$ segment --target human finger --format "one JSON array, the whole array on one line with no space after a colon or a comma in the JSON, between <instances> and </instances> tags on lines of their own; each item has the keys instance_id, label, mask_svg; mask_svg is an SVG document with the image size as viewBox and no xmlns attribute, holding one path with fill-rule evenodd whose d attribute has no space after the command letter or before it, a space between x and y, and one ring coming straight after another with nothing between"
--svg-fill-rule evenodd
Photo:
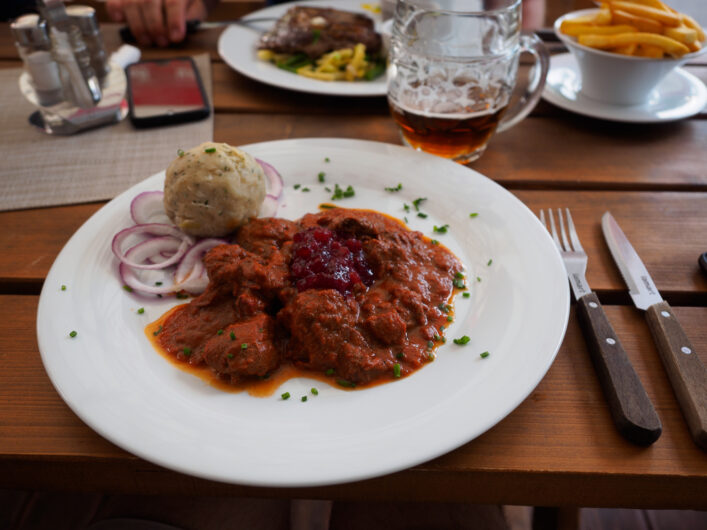
<instances>
[{"instance_id":1,"label":"human finger","mask_svg":"<svg viewBox=\"0 0 707 530\"><path fill-rule=\"evenodd\" d=\"M125 19L122 7L122 0L107 0L106 5L106 10L109 16L113 21L118 22L124 22Z\"/></svg>"},{"instance_id":2,"label":"human finger","mask_svg":"<svg viewBox=\"0 0 707 530\"><path fill-rule=\"evenodd\" d=\"M152 44L151 38L147 30L147 27L143 18L142 2L139 0L128 0L124 6L124 12L127 24L138 43L144 46L148 46Z\"/></svg>"},{"instance_id":3,"label":"human finger","mask_svg":"<svg viewBox=\"0 0 707 530\"><path fill-rule=\"evenodd\" d=\"M159 46L164 47L169 44L168 35L168 29L165 24L165 18L163 13L161 0L144 0L141 11L143 20L145 24L147 33L150 35L151 40Z\"/></svg>"},{"instance_id":4,"label":"human finger","mask_svg":"<svg viewBox=\"0 0 707 530\"><path fill-rule=\"evenodd\" d=\"M166 17L166 23L169 34L169 40L173 42L179 42L183 40L185 36L186 26L186 14L187 4L186 0L165 0L164 4Z\"/></svg>"}]
</instances>

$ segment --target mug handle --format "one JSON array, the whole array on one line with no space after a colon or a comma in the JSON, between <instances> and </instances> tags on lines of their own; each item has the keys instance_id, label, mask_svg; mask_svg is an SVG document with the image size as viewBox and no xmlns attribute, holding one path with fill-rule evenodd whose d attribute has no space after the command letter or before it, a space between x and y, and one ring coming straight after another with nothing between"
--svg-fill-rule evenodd
<instances>
[{"instance_id":1,"label":"mug handle","mask_svg":"<svg viewBox=\"0 0 707 530\"><path fill-rule=\"evenodd\" d=\"M520 97L515 102L507 111L498 126L497 132L501 132L512 127L526 117L535 106L540 98L545 82L549 67L549 54L546 48L540 39L533 33L529 33L523 32L520 37L520 48L521 52L528 52L533 56L534 62L528 83Z\"/></svg>"}]
</instances>

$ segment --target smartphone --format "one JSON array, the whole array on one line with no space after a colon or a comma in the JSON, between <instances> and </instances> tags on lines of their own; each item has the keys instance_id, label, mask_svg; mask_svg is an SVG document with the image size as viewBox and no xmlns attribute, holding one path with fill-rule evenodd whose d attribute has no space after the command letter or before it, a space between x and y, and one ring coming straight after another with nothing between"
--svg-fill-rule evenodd
<instances>
[{"instance_id":1,"label":"smartphone","mask_svg":"<svg viewBox=\"0 0 707 530\"><path fill-rule=\"evenodd\" d=\"M129 106L129 117L134 126L140 128L160 126L200 120L209 116L210 108L198 70L193 60L189 57L183 57L160 60L149 60L137 62L130 65L126 68L127 82L127 94Z\"/></svg>"}]
</instances>

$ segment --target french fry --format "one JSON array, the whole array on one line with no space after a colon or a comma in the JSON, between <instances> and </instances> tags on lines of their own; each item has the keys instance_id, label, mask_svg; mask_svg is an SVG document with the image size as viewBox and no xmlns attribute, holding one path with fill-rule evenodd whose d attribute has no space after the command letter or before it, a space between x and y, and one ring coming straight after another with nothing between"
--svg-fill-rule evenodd
<instances>
[{"instance_id":1,"label":"french fry","mask_svg":"<svg viewBox=\"0 0 707 530\"><path fill-rule=\"evenodd\" d=\"M560 31L571 36L577 36L581 34L610 34L634 32L639 32L638 28L633 26L624 24L620 25L613 25L599 26L588 24L574 24L566 25L564 20L560 27Z\"/></svg>"},{"instance_id":2,"label":"french fry","mask_svg":"<svg viewBox=\"0 0 707 530\"><path fill-rule=\"evenodd\" d=\"M690 52L696 52L702 49L702 45L700 41L695 41L695 42L688 44L687 47L689 48Z\"/></svg>"},{"instance_id":3,"label":"french fry","mask_svg":"<svg viewBox=\"0 0 707 530\"><path fill-rule=\"evenodd\" d=\"M610 5L612 10L619 10L643 17L655 20L666 26L673 27L681 26L681 18L676 14L668 11L625 1L618 1L611 0Z\"/></svg>"},{"instance_id":4,"label":"french fry","mask_svg":"<svg viewBox=\"0 0 707 530\"><path fill-rule=\"evenodd\" d=\"M686 27L682 26L677 28L666 28L664 32L665 36L672 38L687 45L696 41L697 39L697 31L693 29Z\"/></svg>"},{"instance_id":5,"label":"french fry","mask_svg":"<svg viewBox=\"0 0 707 530\"><path fill-rule=\"evenodd\" d=\"M638 47L638 45L634 43L630 44L617 47L611 50L616 53L624 55L628 55L630 56L635 54Z\"/></svg>"},{"instance_id":6,"label":"french fry","mask_svg":"<svg viewBox=\"0 0 707 530\"><path fill-rule=\"evenodd\" d=\"M638 4L669 12L675 12L660 0L623 0L630 3Z\"/></svg>"},{"instance_id":7,"label":"french fry","mask_svg":"<svg viewBox=\"0 0 707 530\"><path fill-rule=\"evenodd\" d=\"M656 20L632 14L622 10L616 9L612 10L613 22L620 24L636 26L640 32L648 32L662 34L664 28L662 24Z\"/></svg>"},{"instance_id":8,"label":"french fry","mask_svg":"<svg viewBox=\"0 0 707 530\"><path fill-rule=\"evenodd\" d=\"M639 45L638 44L635 54L637 56L658 59L663 58L664 54L663 50L659 47L648 44L643 44Z\"/></svg>"},{"instance_id":9,"label":"french fry","mask_svg":"<svg viewBox=\"0 0 707 530\"><path fill-rule=\"evenodd\" d=\"M697 21L689 15L685 14L679 14L680 17L683 24L689 28L694 29L697 33L697 38L700 42L704 42L707 37L704 31Z\"/></svg>"},{"instance_id":10,"label":"french fry","mask_svg":"<svg viewBox=\"0 0 707 530\"><path fill-rule=\"evenodd\" d=\"M638 32L640 33L627 33L612 35L579 35L578 40L579 44L600 49L610 49L625 45L634 43L639 44L647 44L660 47L666 53L675 57L680 57L689 52L689 48L685 45L668 37L652 33Z\"/></svg>"}]
</instances>

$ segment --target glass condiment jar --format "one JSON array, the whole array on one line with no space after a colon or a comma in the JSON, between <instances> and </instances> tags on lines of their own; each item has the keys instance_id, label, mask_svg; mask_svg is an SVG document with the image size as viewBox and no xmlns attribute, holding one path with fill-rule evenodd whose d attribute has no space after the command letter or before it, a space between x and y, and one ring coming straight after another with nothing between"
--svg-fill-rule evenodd
<instances>
[{"instance_id":1,"label":"glass condiment jar","mask_svg":"<svg viewBox=\"0 0 707 530\"><path fill-rule=\"evenodd\" d=\"M70 20L74 24L80 29L82 37L91 58L91 65L101 83L104 81L106 76L110 70L104 44L95 9L89 6L71 4L66 7L66 12Z\"/></svg>"},{"instance_id":2,"label":"glass condiment jar","mask_svg":"<svg viewBox=\"0 0 707 530\"><path fill-rule=\"evenodd\" d=\"M16 19L11 25L11 30L16 42L16 46L29 74L40 105L49 106L62 102L64 98L64 94L59 67L52 54L52 46L46 23L37 14L27 14Z\"/></svg>"}]
</instances>

